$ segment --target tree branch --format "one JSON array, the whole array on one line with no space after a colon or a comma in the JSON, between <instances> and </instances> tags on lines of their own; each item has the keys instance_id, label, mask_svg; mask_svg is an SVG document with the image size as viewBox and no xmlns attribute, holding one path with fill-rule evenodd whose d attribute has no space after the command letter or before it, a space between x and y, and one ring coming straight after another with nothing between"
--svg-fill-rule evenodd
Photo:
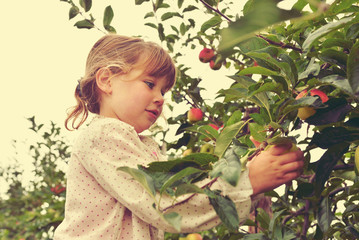
<instances>
[{"instance_id":1,"label":"tree branch","mask_svg":"<svg viewBox=\"0 0 359 240\"><path fill-rule=\"evenodd\" d=\"M199 193L194 193L185 200L172 205L161 210L159 211L163 212L167 211L167 210L176 206L182 205L183 204L187 202L191 199L196 195ZM213 179L209 182L200 188L203 189L207 187L211 187L218 179L218 177L217 177Z\"/></svg>"},{"instance_id":2,"label":"tree branch","mask_svg":"<svg viewBox=\"0 0 359 240\"><path fill-rule=\"evenodd\" d=\"M226 16L220 11L219 10L217 6L217 9L214 8L207 3L203 0L200 0L200 2L201 2L209 9L215 12L221 16L221 17L225 18L228 22L232 22L233 21Z\"/></svg>"},{"instance_id":3,"label":"tree branch","mask_svg":"<svg viewBox=\"0 0 359 240\"><path fill-rule=\"evenodd\" d=\"M294 46L295 45L287 44L286 44L282 42L276 42L269 39L261 35L257 35L257 37L259 37L263 39L269 43L273 45L278 46L282 48L292 49L301 53L302 53L302 49L299 48Z\"/></svg>"}]
</instances>

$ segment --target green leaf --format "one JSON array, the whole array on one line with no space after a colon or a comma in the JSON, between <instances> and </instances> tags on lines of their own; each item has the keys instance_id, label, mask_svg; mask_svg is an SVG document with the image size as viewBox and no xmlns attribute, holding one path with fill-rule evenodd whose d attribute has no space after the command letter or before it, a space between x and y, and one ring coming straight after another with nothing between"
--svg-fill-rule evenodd
<instances>
[{"instance_id":1,"label":"green leaf","mask_svg":"<svg viewBox=\"0 0 359 240\"><path fill-rule=\"evenodd\" d=\"M92 0L80 0L79 3L80 1L80 5L85 11L86 12L87 12L91 9L92 5Z\"/></svg>"},{"instance_id":2,"label":"green leaf","mask_svg":"<svg viewBox=\"0 0 359 240\"><path fill-rule=\"evenodd\" d=\"M250 101L251 101L261 107L264 107L270 114L269 107L268 96L264 93L263 92L255 95L256 96L249 96L248 91L247 89L252 85L257 83L252 79L248 77L244 76L233 75L235 76L229 76L229 77L237 82L238 83L234 85L227 92L231 94L230 90L232 90L232 94L236 95L240 98L244 98ZM240 88L239 87L243 89L237 89L235 88ZM221 91L225 93L227 91Z\"/></svg>"},{"instance_id":3,"label":"green leaf","mask_svg":"<svg viewBox=\"0 0 359 240\"><path fill-rule=\"evenodd\" d=\"M354 19L351 17L346 17L348 18L343 18L335 22L331 22L321 27L310 34L308 36L304 42L302 46L303 52L306 53L310 50L310 48L315 42L315 41L319 39L325 35L331 32L350 24L350 22Z\"/></svg>"},{"instance_id":4,"label":"green leaf","mask_svg":"<svg viewBox=\"0 0 359 240\"><path fill-rule=\"evenodd\" d=\"M187 7L182 11L183 13L186 12L192 11L198 9L196 6L190 5Z\"/></svg>"},{"instance_id":5,"label":"green leaf","mask_svg":"<svg viewBox=\"0 0 359 240\"><path fill-rule=\"evenodd\" d=\"M264 131L265 129L263 125L260 125L256 123L249 123L249 126L251 137L252 135L254 139L260 142L262 142L266 140L266 131Z\"/></svg>"},{"instance_id":6,"label":"green leaf","mask_svg":"<svg viewBox=\"0 0 359 240\"><path fill-rule=\"evenodd\" d=\"M114 13L112 8L110 5L106 7L104 13L103 21L103 25L106 29L106 26L110 26L114 16Z\"/></svg>"},{"instance_id":7,"label":"green leaf","mask_svg":"<svg viewBox=\"0 0 359 240\"><path fill-rule=\"evenodd\" d=\"M155 29L158 29L157 25L156 25L152 23L145 23L144 25L148 26Z\"/></svg>"},{"instance_id":8,"label":"green leaf","mask_svg":"<svg viewBox=\"0 0 359 240\"><path fill-rule=\"evenodd\" d=\"M242 52L245 53L258 50L266 47L270 44L269 43L263 39L259 37L252 37L244 41L239 43L238 45Z\"/></svg>"},{"instance_id":9,"label":"green leaf","mask_svg":"<svg viewBox=\"0 0 359 240\"><path fill-rule=\"evenodd\" d=\"M74 26L75 26L80 29L84 28L89 29L93 28L94 27L94 23L92 21L85 19L83 20L81 20L75 23Z\"/></svg>"},{"instance_id":10,"label":"green leaf","mask_svg":"<svg viewBox=\"0 0 359 240\"><path fill-rule=\"evenodd\" d=\"M301 107L310 106L317 100L317 97L307 96L293 101L291 104L286 106L283 110L282 114L286 114Z\"/></svg>"},{"instance_id":11,"label":"green leaf","mask_svg":"<svg viewBox=\"0 0 359 240\"><path fill-rule=\"evenodd\" d=\"M119 167L118 170L125 172L129 174L142 185L147 192L154 198L155 198L156 192L154 184L152 179L149 175L142 171L141 170L127 167Z\"/></svg>"},{"instance_id":12,"label":"green leaf","mask_svg":"<svg viewBox=\"0 0 359 240\"><path fill-rule=\"evenodd\" d=\"M171 18L176 16L179 17L183 17L177 12L168 12L164 13L161 17L161 20L164 21Z\"/></svg>"},{"instance_id":13,"label":"green leaf","mask_svg":"<svg viewBox=\"0 0 359 240\"><path fill-rule=\"evenodd\" d=\"M149 171L158 172L178 172L186 168L187 167L195 167L204 170L208 169L208 165L211 165L209 164L215 162L219 159L214 155L205 153L193 153L183 158L175 159L176 160L165 161L151 162L148 166L147 170Z\"/></svg>"},{"instance_id":14,"label":"green leaf","mask_svg":"<svg viewBox=\"0 0 359 240\"><path fill-rule=\"evenodd\" d=\"M353 96L354 94L349 82L348 79L343 77L339 75L329 75L325 77L318 80L323 83L327 83L332 85L348 94Z\"/></svg>"},{"instance_id":15,"label":"green leaf","mask_svg":"<svg viewBox=\"0 0 359 240\"><path fill-rule=\"evenodd\" d=\"M215 16L213 17L202 24L201 28L201 32L203 32L203 33L207 30L218 25L222 22L222 18L219 16Z\"/></svg>"},{"instance_id":16,"label":"green leaf","mask_svg":"<svg viewBox=\"0 0 359 240\"><path fill-rule=\"evenodd\" d=\"M322 199L319 206L317 215L318 221L318 223L320 227L323 232L327 232L329 230L331 223L335 218L335 217L331 210L331 205L328 197L326 197Z\"/></svg>"},{"instance_id":17,"label":"green leaf","mask_svg":"<svg viewBox=\"0 0 359 240\"><path fill-rule=\"evenodd\" d=\"M248 67L240 71L240 72L237 74L241 76L251 74L259 74L267 76L275 75L276 76L280 76L280 74L278 72L270 70L266 68L258 66L254 67Z\"/></svg>"},{"instance_id":18,"label":"green leaf","mask_svg":"<svg viewBox=\"0 0 359 240\"><path fill-rule=\"evenodd\" d=\"M218 131L213 128L212 127L208 125L204 125L198 126L194 125L196 126L190 126L192 127L185 128L185 132L186 131L196 132L201 134L212 139L217 139L219 135Z\"/></svg>"},{"instance_id":19,"label":"green leaf","mask_svg":"<svg viewBox=\"0 0 359 240\"><path fill-rule=\"evenodd\" d=\"M186 25L183 23L181 23L180 28L180 32L182 36L185 35L185 34L187 30Z\"/></svg>"},{"instance_id":20,"label":"green leaf","mask_svg":"<svg viewBox=\"0 0 359 240\"><path fill-rule=\"evenodd\" d=\"M189 184L185 183L178 186L177 187L175 192L175 196L177 197L185 194L196 193L204 193L204 190L193 184Z\"/></svg>"},{"instance_id":21,"label":"green leaf","mask_svg":"<svg viewBox=\"0 0 359 240\"><path fill-rule=\"evenodd\" d=\"M295 78L292 72L292 69L289 63L285 62L281 62L274 58L268 53L262 52L250 52L246 54L255 59L259 59L265 62L275 69L275 70L280 71L280 76L284 77L286 80L288 85L292 84L292 83L296 82Z\"/></svg>"},{"instance_id":22,"label":"green leaf","mask_svg":"<svg viewBox=\"0 0 359 240\"><path fill-rule=\"evenodd\" d=\"M71 19L77 16L79 12L79 8L76 6L72 6L69 11L69 19Z\"/></svg>"},{"instance_id":23,"label":"green leaf","mask_svg":"<svg viewBox=\"0 0 359 240\"><path fill-rule=\"evenodd\" d=\"M267 212L261 208L257 208L257 212L258 212L256 219L259 223L259 224L263 229L267 229L269 228L270 218Z\"/></svg>"},{"instance_id":24,"label":"green leaf","mask_svg":"<svg viewBox=\"0 0 359 240\"><path fill-rule=\"evenodd\" d=\"M337 65L345 69L346 68L347 58L348 60L347 54L344 53L340 51L337 51L333 49L326 49L321 52L318 57L323 61L329 63L333 65Z\"/></svg>"},{"instance_id":25,"label":"green leaf","mask_svg":"<svg viewBox=\"0 0 359 240\"><path fill-rule=\"evenodd\" d=\"M229 119L227 120L226 125L227 126L229 126L241 121L242 117L242 115L243 115L241 110L235 110L237 111L233 112Z\"/></svg>"},{"instance_id":26,"label":"green leaf","mask_svg":"<svg viewBox=\"0 0 359 240\"><path fill-rule=\"evenodd\" d=\"M233 150L234 149L231 149L226 152L225 156L218 161L213 165L213 169L210 173L211 178L220 177L233 186L236 186L238 182L240 176L241 170L241 165L240 161L238 157Z\"/></svg>"},{"instance_id":27,"label":"green leaf","mask_svg":"<svg viewBox=\"0 0 359 240\"><path fill-rule=\"evenodd\" d=\"M222 157L224 153L230 145L232 142L232 141L236 136L242 129L245 125L244 122L238 122L228 126L226 126L218 137L216 142L216 146L214 151L215 155L216 155L220 158Z\"/></svg>"},{"instance_id":28,"label":"green leaf","mask_svg":"<svg viewBox=\"0 0 359 240\"><path fill-rule=\"evenodd\" d=\"M322 193L324 186L325 183L328 179L333 169L333 168L337 163L343 156L343 154L347 152L349 147L348 143L343 142L338 144L331 147L323 154L319 160L316 165L315 186L316 193L318 196Z\"/></svg>"},{"instance_id":29,"label":"green leaf","mask_svg":"<svg viewBox=\"0 0 359 240\"><path fill-rule=\"evenodd\" d=\"M162 23L159 23L158 26L158 28L157 28L160 40L163 41L165 40L164 28Z\"/></svg>"},{"instance_id":30,"label":"green leaf","mask_svg":"<svg viewBox=\"0 0 359 240\"><path fill-rule=\"evenodd\" d=\"M279 96L282 93L283 89L283 88L282 84L275 82L267 82L263 84L258 88L258 89L250 93L250 97L251 96L258 94L262 92L274 92L278 94Z\"/></svg>"},{"instance_id":31,"label":"green leaf","mask_svg":"<svg viewBox=\"0 0 359 240\"><path fill-rule=\"evenodd\" d=\"M305 71L304 71L300 73L298 78L301 79L307 78L307 77L311 75L316 76L318 75L320 71L320 67L319 63L315 62L315 58L312 58L309 63Z\"/></svg>"},{"instance_id":32,"label":"green leaf","mask_svg":"<svg viewBox=\"0 0 359 240\"><path fill-rule=\"evenodd\" d=\"M135 5L140 5L144 2L148 2L151 0L135 0Z\"/></svg>"},{"instance_id":33,"label":"green leaf","mask_svg":"<svg viewBox=\"0 0 359 240\"><path fill-rule=\"evenodd\" d=\"M182 216L175 212L170 212L172 213L168 213L163 215L165 220L171 225L179 232L180 232L181 228L181 224Z\"/></svg>"},{"instance_id":34,"label":"green leaf","mask_svg":"<svg viewBox=\"0 0 359 240\"><path fill-rule=\"evenodd\" d=\"M177 181L183 179L183 178L193 174L203 172L202 170L195 168L191 167L187 167L174 175L167 180L164 184L160 190L161 195L167 188L168 188Z\"/></svg>"},{"instance_id":35,"label":"green leaf","mask_svg":"<svg viewBox=\"0 0 359 240\"><path fill-rule=\"evenodd\" d=\"M348 80L352 90L353 94L358 98L359 98L359 41L357 41L353 46L351 50L348 58L347 67L347 72Z\"/></svg>"},{"instance_id":36,"label":"green leaf","mask_svg":"<svg viewBox=\"0 0 359 240\"><path fill-rule=\"evenodd\" d=\"M237 212L236 206L230 198L222 196L219 191L213 191L206 189L205 188L205 192L208 197L211 204L223 223L231 230L234 231L238 231L239 223L239 218Z\"/></svg>"},{"instance_id":37,"label":"green leaf","mask_svg":"<svg viewBox=\"0 0 359 240\"><path fill-rule=\"evenodd\" d=\"M182 6L184 2L184 0L178 0L177 3L177 5L179 9L183 7Z\"/></svg>"},{"instance_id":38,"label":"green leaf","mask_svg":"<svg viewBox=\"0 0 359 240\"><path fill-rule=\"evenodd\" d=\"M151 17L152 17L156 16L154 14L154 12L150 12L146 13L146 15L144 17L144 19Z\"/></svg>"}]
</instances>

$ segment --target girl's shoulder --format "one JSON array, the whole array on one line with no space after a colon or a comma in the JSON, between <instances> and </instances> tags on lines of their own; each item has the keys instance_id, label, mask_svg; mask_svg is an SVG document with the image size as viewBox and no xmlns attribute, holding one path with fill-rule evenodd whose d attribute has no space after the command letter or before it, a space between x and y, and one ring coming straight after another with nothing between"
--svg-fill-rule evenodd
<instances>
[{"instance_id":1,"label":"girl's shoulder","mask_svg":"<svg viewBox=\"0 0 359 240\"><path fill-rule=\"evenodd\" d=\"M117 137L121 136L121 135L134 138L138 138L137 134L133 127L130 125L117 119L99 116L95 116L89 124L83 129L81 131L78 136L78 139L88 140L87 141L91 140L91 141L96 139L99 140L108 138Z\"/></svg>"}]
</instances>

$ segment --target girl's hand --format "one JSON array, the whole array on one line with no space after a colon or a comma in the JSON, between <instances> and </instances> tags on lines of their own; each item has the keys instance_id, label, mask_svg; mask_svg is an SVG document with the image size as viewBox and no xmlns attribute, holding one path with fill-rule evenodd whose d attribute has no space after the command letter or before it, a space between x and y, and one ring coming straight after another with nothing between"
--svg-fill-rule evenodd
<instances>
[{"instance_id":1,"label":"girl's hand","mask_svg":"<svg viewBox=\"0 0 359 240\"><path fill-rule=\"evenodd\" d=\"M252 185L253 191L253 195L255 195L269 191L300 176L302 172L303 167L304 163L304 159L303 152L299 150L285 153L289 149L291 148L291 145L278 145L261 152L258 156L248 163L250 181Z\"/></svg>"}]
</instances>

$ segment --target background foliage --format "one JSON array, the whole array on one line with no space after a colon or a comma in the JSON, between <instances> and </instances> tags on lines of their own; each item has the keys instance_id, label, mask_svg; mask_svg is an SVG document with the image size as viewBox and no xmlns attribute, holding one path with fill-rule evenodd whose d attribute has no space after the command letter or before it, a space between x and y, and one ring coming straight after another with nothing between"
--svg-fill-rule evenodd
<instances>
[{"instance_id":1,"label":"background foliage","mask_svg":"<svg viewBox=\"0 0 359 240\"><path fill-rule=\"evenodd\" d=\"M168 194L174 197L187 193L207 194L224 224L201 234L207 239L359 239L358 179L354 153L359 143L359 114L358 110L359 90L359 35L358 2L353 0L337 1L297 0L290 9L280 8L282 1L268 0L247 0L242 12L236 12L236 2L215 0L175 1L158 0L154 1L136 0L136 5L147 5L149 10L144 19L147 26L157 32L160 40L176 61L179 73L176 85L172 93L172 100L176 103L187 103L189 109L194 107L202 109L206 116L202 120L193 124L188 122L186 112L168 119L168 124L177 129L176 142L165 142L166 130L161 131L163 143L171 153L170 161L163 163L153 163L147 168L134 169L122 168L138 179L153 179L140 181L151 194ZM1 200L0 238L5 239L51 239L52 232L62 219L65 188L64 173L56 167L59 161L64 161L69 155L69 148L61 137L60 131L53 123L48 131L30 117L31 129L42 136L42 141L30 146L37 177L30 188L24 188L16 166L1 170L2 175L10 184L8 198ZM224 207L232 204L230 199L206 188L200 189L192 184L204 177L209 177L215 182L217 177L222 177L231 184L236 184L236 180L247 162L267 145L292 140L305 152L306 163L303 175L295 181L286 185L284 191L272 191L265 194L272 199L272 215L260 208L257 209L255 219L247 220L243 226L253 226L256 232L248 232L246 228L237 229L238 219L233 209ZM183 62L183 53L190 51L200 52L204 47L213 49L216 54L215 61L232 73L229 77L234 83L224 90L219 83L217 96L214 103L202 98L201 92L206 91L198 85L208 79L196 77L190 62ZM91 12L93 0L62 0L69 5L69 16L77 28L96 29L105 32L117 32L112 22L115 12L109 4L104 10L102 19L97 21ZM296 97L302 90L319 89L330 98L326 103L316 96ZM317 112L312 116L304 120L297 117L298 108L311 107ZM179 230L181 216L173 214L163 216ZM203 144L212 144L215 154L199 153ZM249 136L263 143L259 148L255 148ZM312 151L319 148L323 151L319 158L312 156ZM186 149L191 149L194 153L185 157L178 157ZM167 234L166 239L178 239L179 234ZM219 128L218 132L207 124L216 124Z\"/></svg>"}]
</instances>

